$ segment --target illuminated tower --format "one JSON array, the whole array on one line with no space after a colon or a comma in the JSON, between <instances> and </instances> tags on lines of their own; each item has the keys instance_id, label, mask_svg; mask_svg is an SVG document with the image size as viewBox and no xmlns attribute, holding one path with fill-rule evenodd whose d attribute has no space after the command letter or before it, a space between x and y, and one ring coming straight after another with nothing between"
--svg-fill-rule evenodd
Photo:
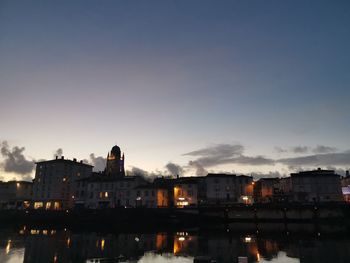
<instances>
[{"instance_id":1,"label":"illuminated tower","mask_svg":"<svg viewBox=\"0 0 350 263\"><path fill-rule=\"evenodd\" d=\"M107 157L106 170L106 174L110 176L120 177L124 177L125 175L124 166L124 162L125 158L124 155L125 154L121 155L121 151L119 147L116 145L115 145L108 154Z\"/></svg>"}]
</instances>

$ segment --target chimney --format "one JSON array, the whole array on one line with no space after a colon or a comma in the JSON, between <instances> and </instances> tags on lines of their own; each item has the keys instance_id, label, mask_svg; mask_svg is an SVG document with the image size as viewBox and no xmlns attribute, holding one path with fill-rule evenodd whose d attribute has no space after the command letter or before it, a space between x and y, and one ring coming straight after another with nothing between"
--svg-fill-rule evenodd
<instances>
[{"instance_id":1,"label":"chimney","mask_svg":"<svg viewBox=\"0 0 350 263\"><path fill-rule=\"evenodd\" d=\"M61 159L64 160L64 156L61 156Z\"/></svg>"},{"instance_id":2,"label":"chimney","mask_svg":"<svg viewBox=\"0 0 350 263\"><path fill-rule=\"evenodd\" d=\"M83 163L83 160L80 160L80 163Z\"/></svg>"},{"instance_id":3,"label":"chimney","mask_svg":"<svg viewBox=\"0 0 350 263\"><path fill-rule=\"evenodd\" d=\"M73 158L73 162L77 162L77 159L75 158Z\"/></svg>"},{"instance_id":4,"label":"chimney","mask_svg":"<svg viewBox=\"0 0 350 263\"><path fill-rule=\"evenodd\" d=\"M349 177L350 175L349 174L349 170L347 170L346 173L346 177Z\"/></svg>"},{"instance_id":5,"label":"chimney","mask_svg":"<svg viewBox=\"0 0 350 263\"><path fill-rule=\"evenodd\" d=\"M56 154L56 159L57 161L58 157Z\"/></svg>"}]
</instances>

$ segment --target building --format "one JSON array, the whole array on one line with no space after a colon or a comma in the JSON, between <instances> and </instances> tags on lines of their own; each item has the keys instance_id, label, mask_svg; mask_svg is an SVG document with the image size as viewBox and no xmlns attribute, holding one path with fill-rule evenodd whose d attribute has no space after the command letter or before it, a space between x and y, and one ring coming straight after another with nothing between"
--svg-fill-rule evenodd
<instances>
[{"instance_id":1,"label":"building","mask_svg":"<svg viewBox=\"0 0 350 263\"><path fill-rule=\"evenodd\" d=\"M106 175L111 176L118 178L121 178L125 176L124 164L125 158L124 154L121 154L121 150L119 146L115 145L108 154L107 157L106 167L105 171Z\"/></svg>"},{"instance_id":2,"label":"building","mask_svg":"<svg viewBox=\"0 0 350 263\"><path fill-rule=\"evenodd\" d=\"M265 203L274 201L275 197L275 196L278 191L279 178L260 178L259 180L255 182L254 187L254 201L257 203Z\"/></svg>"},{"instance_id":3,"label":"building","mask_svg":"<svg viewBox=\"0 0 350 263\"><path fill-rule=\"evenodd\" d=\"M6 182L0 182L0 209L24 209L29 208L30 204L32 200L32 191L33 183L25 181L10 181Z\"/></svg>"},{"instance_id":4,"label":"building","mask_svg":"<svg viewBox=\"0 0 350 263\"><path fill-rule=\"evenodd\" d=\"M79 190L86 192L84 200L78 199L76 201L76 206L84 206L85 208L94 209L112 208L121 207L135 207L136 194L134 190L138 186L146 184L146 182L144 178L140 176L134 176L116 177L104 174L105 173L94 173L92 177L86 180L81 180L79 181L81 189Z\"/></svg>"},{"instance_id":5,"label":"building","mask_svg":"<svg viewBox=\"0 0 350 263\"><path fill-rule=\"evenodd\" d=\"M293 200L292 186L291 182L292 183L291 177L281 177L283 178L279 178L279 180L277 184L275 186L274 200L278 202L288 202Z\"/></svg>"},{"instance_id":6,"label":"building","mask_svg":"<svg viewBox=\"0 0 350 263\"><path fill-rule=\"evenodd\" d=\"M175 207L180 208L188 207L193 207L198 205L198 186L199 182L203 179L200 177L180 177L182 178L178 178L174 179L173 195L174 205Z\"/></svg>"},{"instance_id":7,"label":"building","mask_svg":"<svg viewBox=\"0 0 350 263\"><path fill-rule=\"evenodd\" d=\"M302 202L337 202L344 201L342 193L340 176L332 170L323 170L319 168L319 169L311 171L305 171L291 174L291 183L292 187L293 201Z\"/></svg>"},{"instance_id":8,"label":"building","mask_svg":"<svg viewBox=\"0 0 350 263\"><path fill-rule=\"evenodd\" d=\"M342 193L344 198L344 201L349 202L350 202L350 176L349 171L346 171L346 176L341 178Z\"/></svg>"},{"instance_id":9,"label":"building","mask_svg":"<svg viewBox=\"0 0 350 263\"><path fill-rule=\"evenodd\" d=\"M166 187L158 186L154 184L148 184L146 185L141 185L133 189L134 202L133 207L159 208L164 208L169 207L169 198L168 191Z\"/></svg>"},{"instance_id":10,"label":"building","mask_svg":"<svg viewBox=\"0 0 350 263\"><path fill-rule=\"evenodd\" d=\"M57 158L53 160L38 162L36 164L36 170L33 187L33 209L43 209L54 210L69 209L73 208L77 185L79 179L90 177L92 172L92 166L84 163L82 161L78 162L76 159L70 160L66 159L62 156L61 158Z\"/></svg>"},{"instance_id":11,"label":"building","mask_svg":"<svg viewBox=\"0 0 350 263\"><path fill-rule=\"evenodd\" d=\"M210 205L217 204L226 204L243 203L250 204L252 203L253 189L253 178L248 176L237 176L234 174L217 174L209 173L204 179L206 187L206 204Z\"/></svg>"}]
</instances>

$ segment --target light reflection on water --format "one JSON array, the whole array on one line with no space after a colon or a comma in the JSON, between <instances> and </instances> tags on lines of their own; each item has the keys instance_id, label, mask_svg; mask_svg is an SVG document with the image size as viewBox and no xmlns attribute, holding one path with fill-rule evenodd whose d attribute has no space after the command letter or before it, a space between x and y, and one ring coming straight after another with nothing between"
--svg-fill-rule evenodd
<instances>
[{"instance_id":1,"label":"light reflection on water","mask_svg":"<svg viewBox=\"0 0 350 263\"><path fill-rule=\"evenodd\" d=\"M110 259L106 262L120 262L163 263L193 262L195 257L200 256L210 257L218 262L238 262L238 257L243 256L248 258L248 262L270 263L323 263L330 262L345 263L350 256L350 238L320 238L317 234L305 237L288 235L281 233L270 237L253 234L235 234L224 231L200 232L195 231L189 232L125 233L78 232L67 230L43 229L35 229L27 227L22 227L18 229L0 229L0 263L13 263L82 262L89 262L93 259Z\"/></svg>"}]
</instances>

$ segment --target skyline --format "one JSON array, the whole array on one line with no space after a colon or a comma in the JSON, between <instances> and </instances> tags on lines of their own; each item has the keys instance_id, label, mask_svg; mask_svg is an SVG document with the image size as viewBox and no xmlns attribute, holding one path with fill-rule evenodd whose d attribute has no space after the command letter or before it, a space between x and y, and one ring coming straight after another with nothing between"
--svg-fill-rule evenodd
<instances>
[{"instance_id":1,"label":"skyline","mask_svg":"<svg viewBox=\"0 0 350 263\"><path fill-rule=\"evenodd\" d=\"M297 2L293 1L273 1L265 2L253 1L254 5L241 1L223 1L217 4L210 1L151 1L146 3L105 1L98 4L93 1L25 1L1 1L0 7L0 142L2 147L0 159L0 179L11 180L15 174L3 170L20 170L27 161L52 158L58 149L62 149L64 157L90 160L90 153L96 158L105 157L112 146L117 143L126 154L126 169L131 171L133 166L149 172L166 171L166 165L170 162L186 170L186 175L194 175L201 169L240 173L287 174L299 169L320 168L350 169L350 148L348 137L350 130L349 75L350 57L350 4L345 1L331 3L324 1ZM6 166L7 161L12 158L13 162Z\"/></svg>"}]
</instances>

